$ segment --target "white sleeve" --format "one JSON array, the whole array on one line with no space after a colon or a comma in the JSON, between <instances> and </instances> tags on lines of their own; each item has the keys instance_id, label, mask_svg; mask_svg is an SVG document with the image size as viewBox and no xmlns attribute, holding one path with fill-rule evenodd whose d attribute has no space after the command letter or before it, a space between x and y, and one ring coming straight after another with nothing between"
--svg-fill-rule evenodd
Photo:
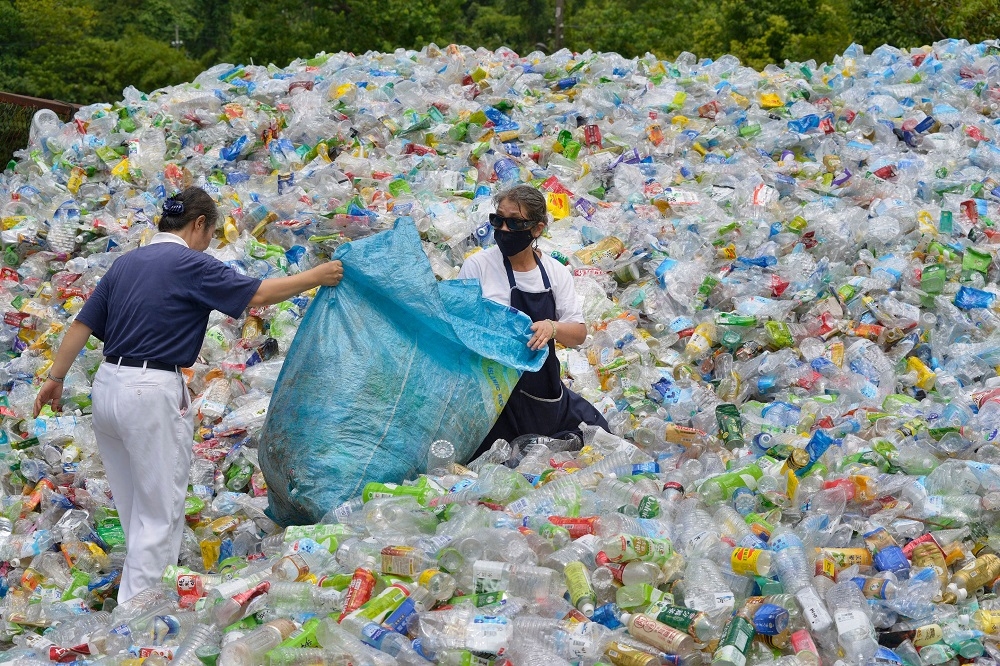
<instances>
[{"instance_id":1,"label":"white sleeve","mask_svg":"<svg viewBox=\"0 0 1000 666\"><path fill-rule=\"evenodd\" d=\"M475 254L473 254L464 261L458 275L458 279L475 279L482 282L482 268L479 261L475 260Z\"/></svg>"},{"instance_id":2,"label":"white sleeve","mask_svg":"<svg viewBox=\"0 0 1000 666\"><path fill-rule=\"evenodd\" d=\"M568 268L557 262L552 262L556 264L552 272L552 286L556 302L556 314L559 322L585 323L579 298L576 292L572 276Z\"/></svg>"}]
</instances>

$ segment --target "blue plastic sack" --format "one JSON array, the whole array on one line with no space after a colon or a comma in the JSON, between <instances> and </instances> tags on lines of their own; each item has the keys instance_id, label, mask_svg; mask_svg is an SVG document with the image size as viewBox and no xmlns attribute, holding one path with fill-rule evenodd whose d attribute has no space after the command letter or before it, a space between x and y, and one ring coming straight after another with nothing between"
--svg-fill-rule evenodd
<instances>
[{"instance_id":1,"label":"blue plastic sack","mask_svg":"<svg viewBox=\"0 0 1000 666\"><path fill-rule=\"evenodd\" d=\"M344 263L344 280L335 288L322 288L307 311L278 377L259 445L259 461L268 486L269 514L280 525L316 523L331 509L359 494L366 482L399 482L423 472L428 445L439 438L453 442L460 462L472 455L495 421L522 372L540 370L548 350L530 351L531 319L516 310L483 298L477 280L436 281L412 220L401 217L393 229L341 246L333 256Z\"/></svg>"}]
</instances>

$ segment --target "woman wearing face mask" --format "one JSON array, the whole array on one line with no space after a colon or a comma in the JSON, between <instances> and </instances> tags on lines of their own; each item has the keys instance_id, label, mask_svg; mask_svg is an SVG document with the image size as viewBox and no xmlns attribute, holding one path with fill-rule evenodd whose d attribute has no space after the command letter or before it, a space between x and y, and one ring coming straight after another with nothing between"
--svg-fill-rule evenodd
<instances>
[{"instance_id":1,"label":"woman wearing face mask","mask_svg":"<svg viewBox=\"0 0 1000 666\"><path fill-rule=\"evenodd\" d=\"M608 430L607 421L588 401L563 386L560 377L560 365L555 352L555 341L568 347L581 344L586 336L586 328L570 271L552 257L540 253L533 246L544 230L547 218L545 198L538 190L522 184L495 196L497 213L490 215L496 246L474 254L465 261L458 278L479 279L484 297L515 308L531 317L533 334L527 344L533 351L548 346L549 353L540 371L524 373L501 414L474 457L486 451L498 437L510 441L520 435L533 434L558 437L577 430L581 421Z\"/></svg>"}]
</instances>

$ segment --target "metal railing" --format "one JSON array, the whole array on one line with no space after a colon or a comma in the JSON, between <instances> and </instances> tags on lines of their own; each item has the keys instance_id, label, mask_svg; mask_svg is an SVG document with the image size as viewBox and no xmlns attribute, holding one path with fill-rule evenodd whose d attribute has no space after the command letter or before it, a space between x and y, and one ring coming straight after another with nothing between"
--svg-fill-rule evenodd
<instances>
[{"instance_id":1,"label":"metal railing","mask_svg":"<svg viewBox=\"0 0 1000 666\"><path fill-rule=\"evenodd\" d=\"M4 169L12 158L15 151L25 148L28 144L30 127L33 116L39 109L49 109L56 113L64 122L69 121L81 105L21 95L0 91L0 170Z\"/></svg>"}]
</instances>

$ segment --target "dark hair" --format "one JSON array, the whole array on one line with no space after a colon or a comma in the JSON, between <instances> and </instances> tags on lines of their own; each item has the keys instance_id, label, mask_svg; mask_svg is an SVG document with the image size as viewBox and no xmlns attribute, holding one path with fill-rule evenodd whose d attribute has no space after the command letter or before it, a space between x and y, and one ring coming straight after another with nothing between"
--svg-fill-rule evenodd
<instances>
[{"instance_id":1,"label":"dark hair","mask_svg":"<svg viewBox=\"0 0 1000 666\"><path fill-rule=\"evenodd\" d=\"M547 222L547 210L546 199L542 193L530 185L519 185L497 193L494 197L494 205L498 208L504 201L509 201L517 206L519 211L526 215L526 219L538 222Z\"/></svg>"},{"instance_id":2,"label":"dark hair","mask_svg":"<svg viewBox=\"0 0 1000 666\"><path fill-rule=\"evenodd\" d=\"M162 215L158 224L159 231L164 232L179 231L203 214L208 225L214 226L219 216L218 209L210 195L201 188L192 186L169 198L164 202Z\"/></svg>"}]
</instances>

